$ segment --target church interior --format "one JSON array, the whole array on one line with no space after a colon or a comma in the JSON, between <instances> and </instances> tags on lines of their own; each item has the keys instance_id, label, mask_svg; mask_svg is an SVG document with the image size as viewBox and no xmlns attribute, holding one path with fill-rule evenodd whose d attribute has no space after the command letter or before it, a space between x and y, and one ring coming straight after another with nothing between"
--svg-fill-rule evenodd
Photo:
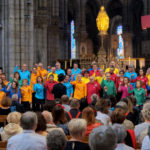
<instances>
[{"instance_id":1,"label":"church interior","mask_svg":"<svg viewBox=\"0 0 150 150\"><path fill-rule=\"evenodd\" d=\"M150 43L150 22L147 21L150 20L150 0L11 0L13 1L5 0L1 0L0 3L0 64L8 75L12 72L16 64L20 66L24 63L26 63L30 69L35 63L42 62L45 67L55 64L56 60L59 60L62 64L63 68L72 67L72 63L77 60L82 68L90 65L93 60L97 61L104 69L110 61L114 60L122 65L125 63L134 63L135 66L139 66L150 65L150 49L149 51ZM105 34L102 33L103 27L106 32Z\"/></svg>"}]
</instances>

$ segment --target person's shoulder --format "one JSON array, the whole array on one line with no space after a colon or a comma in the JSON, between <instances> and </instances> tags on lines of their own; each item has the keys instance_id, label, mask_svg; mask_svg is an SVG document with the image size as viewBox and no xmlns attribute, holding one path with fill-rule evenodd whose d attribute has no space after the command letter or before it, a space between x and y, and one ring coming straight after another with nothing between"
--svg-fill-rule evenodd
<instances>
[{"instance_id":1,"label":"person's shoulder","mask_svg":"<svg viewBox=\"0 0 150 150\"><path fill-rule=\"evenodd\" d=\"M137 125L136 125L134 130L140 129L141 127L145 126L145 123L141 123Z\"/></svg>"},{"instance_id":2,"label":"person's shoulder","mask_svg":"<svg viewBox=\"0 0 150 150\"><path fill-rule=\"evenodd\" d=\"M19 140L23 135L22 133L15 135L9 138L8 141L9 142L13 142L14 140L14 142Z\"/></svg>"},{"instance_id":3,"label":"person's shoulder","mask_svg":"<svg viewBox=\"0 0 150 150\"><path fill-rule=\"evenodd\" d=\"M44 143L46 139L45 138L45 137L36 133L35 132L34 137L35 139L40 141L44 141Z\"/></svg>"}]
</instances>

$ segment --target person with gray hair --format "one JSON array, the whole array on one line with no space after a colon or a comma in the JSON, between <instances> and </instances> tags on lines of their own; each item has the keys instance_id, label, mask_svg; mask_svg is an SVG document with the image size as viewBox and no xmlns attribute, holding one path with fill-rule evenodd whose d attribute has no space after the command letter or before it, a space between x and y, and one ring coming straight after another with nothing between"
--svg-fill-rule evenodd
<instances>
[{"instance_id":1,"label":"person with gray hair","mask_svg":"<svg viewBox=\"0 0 150 150\"><path fill-rule=\"evenodd\" d=\"M37 116L34 112L28 111L22 115L20 123L22 128L23 128L23 132L20 134L14 136L9 139L7 145L7 150L38 150L47 150L46 143L46 139L42 136L35 133L35 130L37 126L38 120L37 121Z\"/></svg>"},{"instance_id":2,"label":"person with gray hair","mask_svg":"<svg viewBox=\"0 0 150 150\"><path fill-rule=\"evenodd\" d=\"M92 150L115 150L115 149L117 142L117 138L115 133L113 129L109 126L100 126L100 127L93 129L90 135L89 136L89 145L91 149Z\"/></svg>"},{"instance_id":3,"label":"person with gray hair","mask_svg":"<svg viewBox=\"0 0 150 150\"><path fill-rule=\"evenodd\" d=\"M69 131L71 138L67 143L66 148L65 150L90 150L89 145L81 141L86 138L85 137L86 133L87 123L85 119L72 119L69 123L68 125Z\"/></svg>"},{"instance_id":4,"label":"person with gray hair","mask_svg":"<svg viewBox=\"0 0 150 150\"><path fill-rule=\"evenodd\" d=\"M50 131L47 136L47 146L48 150L64 150L66 146L67 140L65 135L62 131L55 129L51 131Z\"/></svg>"},{"instance_id":5,"label":"person with gray hair","mask_svg":"<svg viewBox=\"0 0 150 150\"><path fill-rule=\"evenodd\" d=\"M124 126L120 124L114 124L112 127L112 128L115 132L117 137L117 144L118 142L116 149L114 150L135 150L133 148L128 146L125 144L124 144L126 136L127 136L127 134L126 130Z\"/></svg>"}]
</instances>

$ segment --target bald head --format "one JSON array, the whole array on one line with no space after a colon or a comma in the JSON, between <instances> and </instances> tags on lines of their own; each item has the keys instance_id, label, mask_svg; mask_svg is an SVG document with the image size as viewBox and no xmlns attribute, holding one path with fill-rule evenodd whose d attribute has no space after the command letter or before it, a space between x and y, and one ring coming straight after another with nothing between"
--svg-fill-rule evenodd
<instances>
[{"instance_id":1,"label":"bald head","mask_svg":"<svg viewBox=\"0 0 150 150\"><path fill-rule=\"evenodd\" d=\"M47 111L43 111L42 114L43 115L45 119L47 124L50 123L54 122L53 121L53 118L51 112Z\"/></svg>"}]
</instances>

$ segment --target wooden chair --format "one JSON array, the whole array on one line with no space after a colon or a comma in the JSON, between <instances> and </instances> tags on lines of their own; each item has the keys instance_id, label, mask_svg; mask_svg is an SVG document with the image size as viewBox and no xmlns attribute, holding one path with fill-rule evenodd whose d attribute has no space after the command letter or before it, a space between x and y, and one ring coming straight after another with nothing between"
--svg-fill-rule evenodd
<instances>
[{"instance_id":1,"label":"wooden chair","mask_svg":"<svg viewBox=\"0 0 150 150\"><path fill-rule=\"evenodd\" d=\"M6 150L7 146L7 141L0 141L0 150Z\"/></svg>"},{"instance_id":2,"label":"wooden chair","mask_svg":"<svg viewBox=\"0 0 150 150\"><path fill-rule=\"evenodd\" d=\"M1 123L5 124L3 125L6 126L7 119L7 115L0 115L0 123Z\"/></svg>"}]
</instances>

